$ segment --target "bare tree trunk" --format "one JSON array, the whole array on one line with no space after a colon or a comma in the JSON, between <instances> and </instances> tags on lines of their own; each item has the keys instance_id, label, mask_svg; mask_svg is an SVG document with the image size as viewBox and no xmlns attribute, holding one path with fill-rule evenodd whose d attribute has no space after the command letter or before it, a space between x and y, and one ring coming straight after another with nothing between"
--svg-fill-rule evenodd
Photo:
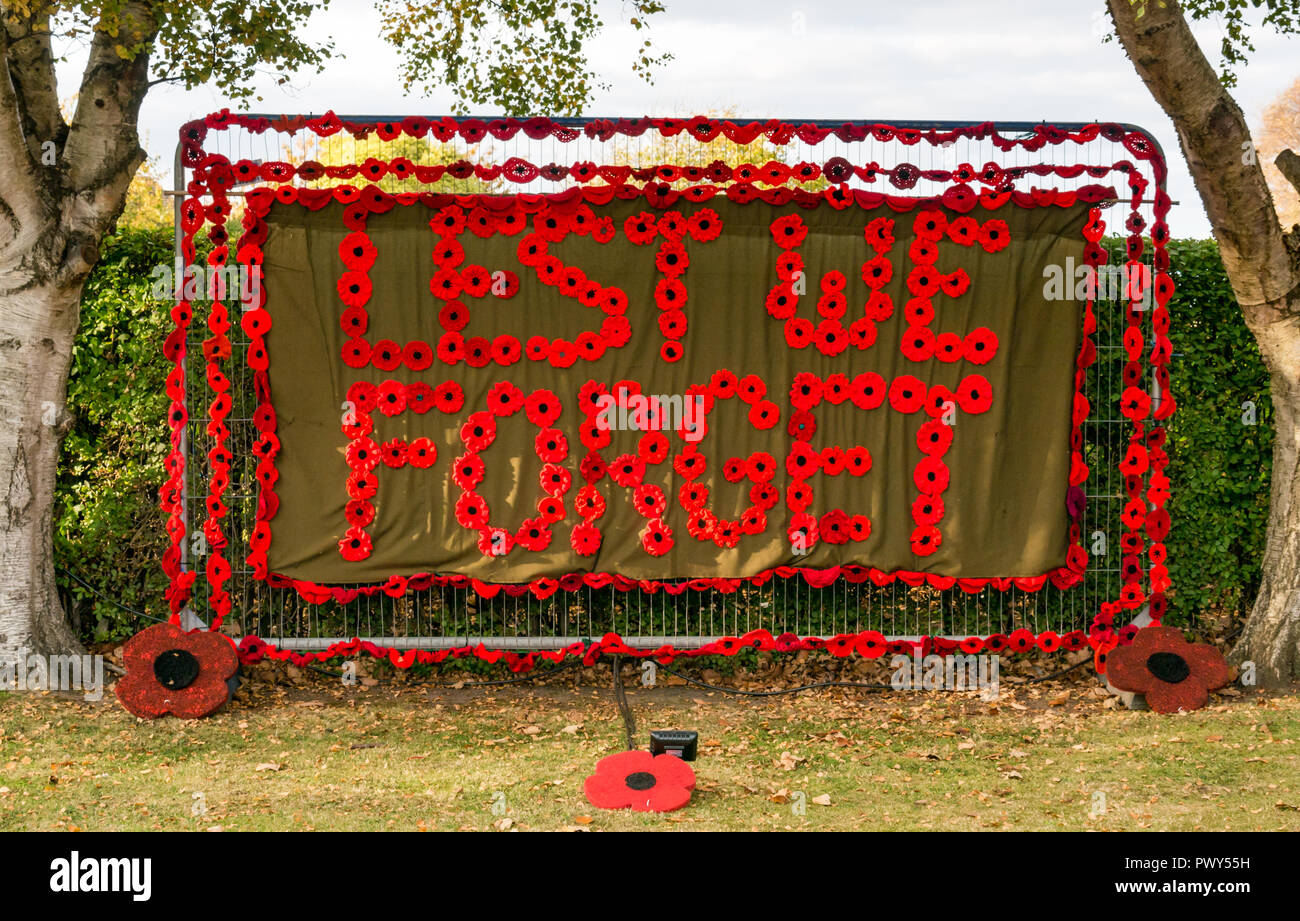
<instances>
[{"instance_id":1,"label":"bare tree trunk","mask_svg":"<svg viewBox=\"0 0 1300 921\"><path fill-rule=\"evenodd\" d=\"M1237 662L1254 661L1259 682L1272 686L1290 681L1300 669L1300 472L1300 258L1295 234L1283 234L1261 167L1252 155L1253 143L1243 114L1203 54L1176 0L1153 3L1107 0L1116 31L1143 82L1173 122L1181 148L1210 219L1229 280L1270 374L1276 425L1269 522L1260 593L1231 659ZM1292 158L1283 156L1284 169L1294 165Z\"/></svg>"},{"instance_id":2,"label":"bare tree trunk","mask_svg":"<svg viewBox=\"0 0 1300 921\"><path fill-rule=\"evenodd\" d=\"M1284 305L1271 305L1265 310L1246 310L1246 322L1259 343L1264 361L1269 371L1276 432L1274 446L1269 520L1260 589L1242 634L1230 657L1235 664L1254 662L1259 683L1278 686L1300 676L1300 319Z\"/></svg>"},{"instance_id":3,"label":"bare tree trunk","mask_svg":"<svg viewBox=\"0 0 1300 921\"><path fill-rule=\"evenodd\" d=\"M7 294L0 315L0 449L0 654L21 651L46 654L79 650L79 644L63 615L54 579L52 539L53 492L59 442L70 421L65 408L66 383L78 319L80 286L72 291L45 284ZM0 271L0 277L13 278L14 271Z\"/></svg>"},{"instance_id":4,"label":"bare tree trunk","mask_svg":"<svg viewBox=\"0 0 1300 921\"><path fill-rule=\"evenodd\" d=\"M121 212L129 183L144 157L137 134L139 106L148 88L149 52L160 24L153 4L128 0L113 6L112 28L94 29L73 120L65 122L58 103L50 25L58 6L47 2L6 6L0 33L0 273L0 655L20 650L44 654L77 651L80 646L61 606L54 578L52 535L53 498L59 442L70 423L64 402L83 284L98 258L99 242Z\"/></svg>"}]
</instances>

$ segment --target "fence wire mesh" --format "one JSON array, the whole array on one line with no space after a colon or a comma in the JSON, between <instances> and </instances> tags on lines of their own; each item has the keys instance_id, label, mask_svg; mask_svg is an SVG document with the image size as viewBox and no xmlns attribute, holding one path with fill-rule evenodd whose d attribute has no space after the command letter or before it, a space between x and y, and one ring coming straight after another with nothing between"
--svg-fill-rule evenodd
<instances>
[{"instance_id":1,"label":"fence wire mesh","mask_svg":"<svg viewBox=\"0 0 1300 921\"><path fill-rule=\"evenodd\" d=\"M547 649L616 632L630 645L689 647L756 628L814 637L876 629L891 638L988 636L1024 627L1033 631L1087 629L1102 602L1116 599L1121 587L1120 512L1127 497L1118 465L1127 444L1128 421L1119 412L1126 307L1102 291L1096 302L1098 360L1089 371L1085 392L1093 408L1082 428L1090 473L1082 531L1086 548L1104 534L1105 552L1093 553L1083 582L1065 591L1048 584L1039 591L911 588L897 581L885 587L841 581L816 589L800 579L780 579L730 592L688 590L678 595L586 588L541 599L530 594L484 598L472 590L437 586L396 598L381 594L362 596L350 603L309 604L290 588L278 588L256 579L244 559L257 508L251 371L237 358L229 363L233 404L230 416L231 485L226 497L233 608L224 628L235 636L256 635L292 650L323 649L336 640L358 637L397 649L487 645L508 649ZM1132 158L1122 144L1107 140L1001 151L988 140L962 139L946 147L869 139L847 143L833 135L813 146L797 139L779 148L762 139L745 146L724 138L703 144L685 135L628 137L531 140L521 132L510 140L463 141L354 139L351 135L232 131L210 133L205 148L232 160L317 162L336 165L405 156L417 163L502 163L513 157L535 164L705 165L709 163L822 162L841 156L854 165L911 163L922 170L951 170L962 164L1028 167L1038 164L1109 166ZM187 353L186 522L202 522L212 440L205 430L206 408L215 395L204 380L203 322L192 324ZM526 183L445 177L433 185L387 177L380 184L389 191L496 192L557 192L576 181L537 178ZM1129 211L1124 174L1117 171L1105 179L1026 176L1015 187L1070 189L1096 182L1115 185L1122 201L1104 211L1109 233L1121 233ZM190 607L205 623L211 619L205 580L198 579ZM184 542L185 567L201 568L202 542ZM939 195L946 184L923 179L905 195ZM229 331L234 356L241 356L249 342L236 322ZM189 177L177 160L177 189L185 189ZM343 116L347 121L382 122L387 116ZM298 185L324 187L339 181L324 178ZM997 126L1004 137L1016 137L1016 126ZM1142 205L1142 216L1151 224L1151 204ZM853 178L848 185L883 191ZM202 303L196 305L196 320L205 316ZM949 123L913 127L951 128Z\"/></svg>"}]
</instances>

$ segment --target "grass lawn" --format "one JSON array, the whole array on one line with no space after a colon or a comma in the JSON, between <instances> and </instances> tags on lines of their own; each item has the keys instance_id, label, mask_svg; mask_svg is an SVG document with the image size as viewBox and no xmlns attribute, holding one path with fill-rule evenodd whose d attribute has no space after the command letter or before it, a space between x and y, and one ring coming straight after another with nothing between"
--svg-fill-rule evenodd
<instances>
[{"instance_id":1,"label":"grass lawn","mask_svg":"<svg viewBox=\"0 0 1300 921\"><path fill-rule=\"evenodd\" d=\"M0 830L338 830L775 829L1300 830L1300 696L1248 693L1214 697L1208 709L1174 717L1114 709L1086 678L1003 689L996 703L971 694L831 691L749 700L685 686L628 689L643 745L650 728L691 728L701 733L697 791L689 808L664 816L595 810L583 799L582 782L599 757L620 750L624 728L612 701L608 668L550 678L548 684L490 688L340 686L326 679L247 684L221 714L204 721L137 721L118 706L110 690L98 705L52 695L0 694Z\"/></svg>"}]
</instances>

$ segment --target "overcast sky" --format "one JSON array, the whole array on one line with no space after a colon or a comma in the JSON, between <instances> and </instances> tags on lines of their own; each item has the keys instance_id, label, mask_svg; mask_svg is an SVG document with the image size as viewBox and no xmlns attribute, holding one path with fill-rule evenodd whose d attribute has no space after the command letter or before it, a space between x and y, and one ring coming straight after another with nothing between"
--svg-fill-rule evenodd
<instances>
[{"instance_id":1,"label":"overcast sky","mask_svg":"<svg viewBox=\"0 0 1300 921\"><path fill-rule=\"evenodd\" d=\"M611 28L590 52L593 66L611 88L598 96L587 115L687 114L731 108L743 115L795 118L1111 121L1136 123L1155 132L1171 161L1170 194L1180 203L1169 219L1175 236L1207 236L1210 229L1183 162L1169 120L1151 99L1118 44L1100 40L1106 22L1100 0L896 2L886 3L666 0L667 12L653 20L652 38L675 58L650 87L632 75L627 62L637 39L621 21L618 2L607 4ZM404 96L392 53L378 37L377 15L367 0L336 0L312 21L313 37L331 37L346 57L318 75L298 75L290 87L277 87L269 76L254 76L264 100L251 104L257 111L442 114L450 109L452 95ZM1241 74L1236 97L1254 126L1264 106L1300 74L1300 39L1286 40L1261 32L1256 35L1257 53ZM178 125L229 103L213 90L160 86L145 101L141 121L149 151L169 169ZM61 72L62 96L74 93L79 62L74 56ZM1204 48L1217 49L1218 29L1208 24L1197 32Z\"/></svg>"}]
</instances>

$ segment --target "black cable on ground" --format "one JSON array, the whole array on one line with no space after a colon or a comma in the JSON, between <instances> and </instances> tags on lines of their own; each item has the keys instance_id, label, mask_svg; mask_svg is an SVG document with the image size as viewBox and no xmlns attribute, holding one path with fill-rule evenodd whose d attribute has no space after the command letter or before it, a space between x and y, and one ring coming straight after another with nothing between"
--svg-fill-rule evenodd
<instances>
[{"instance_id":1,"label":"black cable on ground","mask_svg":"<svg viewBox=\"0 0 1300 921\"><path fill-rule=\"evenodd\" d=\"M160 623L168 622L166 618L160 618L130 607L115 599L106 596L75 573L62 567L56 567L56 571L70 578L101 600L113 605L122 610L135 616Z\"/></svg>"},{"instance_id":2,"label":"black cable on ground","mask_svg":"<svg viewBox=\"0 0 1300 921\"><path fill-rule=\"evenodd\" d=\"M1086 664L1092 664L1094 660L1091 658L1084 658L1073 665L1061 670L1047 675L1009 682L1014 685L1024 685L1044 682L1058 678L1070 673Z\"/></svg>"}]
</instances>

